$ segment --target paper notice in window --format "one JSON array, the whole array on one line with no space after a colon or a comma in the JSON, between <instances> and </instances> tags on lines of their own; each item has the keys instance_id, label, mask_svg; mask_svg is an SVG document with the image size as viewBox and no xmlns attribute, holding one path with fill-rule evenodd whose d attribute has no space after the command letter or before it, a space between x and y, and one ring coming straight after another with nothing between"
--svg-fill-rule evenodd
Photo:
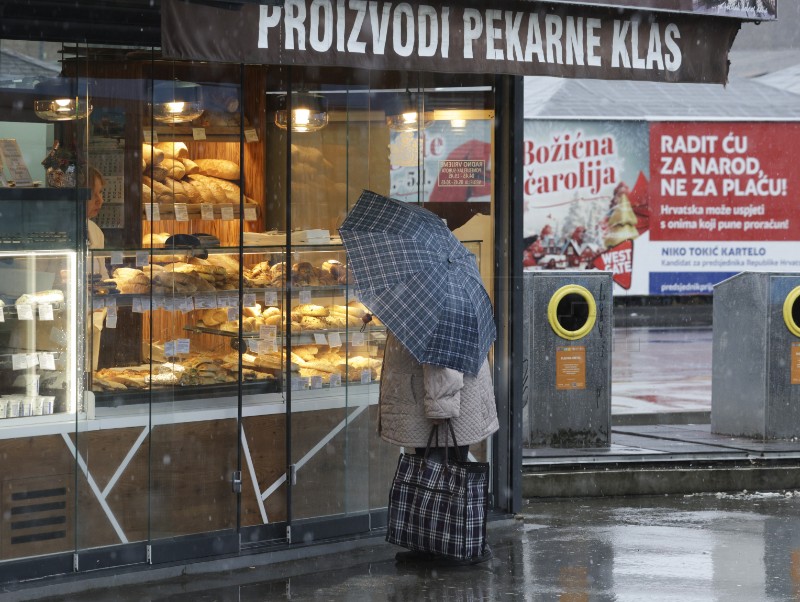
<instances>
[{"instance_id":1,"label":"paper notice in window","mask_svg":"<svg viewBox=\"0 0 800 602\"><path fill-rule=\"evenodd\" d=\"M569 347L561 347L556 349L556 390L577 390L586 388L586 348L582 346L573 346Z\"/></svg>"}]
</instances>

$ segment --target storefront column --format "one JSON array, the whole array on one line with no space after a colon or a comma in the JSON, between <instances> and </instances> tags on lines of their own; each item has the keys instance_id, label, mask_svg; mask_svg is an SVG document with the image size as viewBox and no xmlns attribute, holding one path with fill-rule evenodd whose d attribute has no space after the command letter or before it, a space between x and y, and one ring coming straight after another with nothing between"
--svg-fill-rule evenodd
<instances>
[{"instance_id":1,"label":"storefront column","mask_svg":"<svg viewBox=\"0 0 800 602\"><path fill-rule=\"evenodd\" d=\"M493 440L495 506L507 512L518 512L521 506L522 433L523 370L520 365L522 354L522 265L517 259L522 253L522 222L519 218L522 205L523 145L523 77L496 76L496 114L506 116L495 121L495 196L496 201L495 234L496 245L495 264L495 308L498 328L495 346L494 380L500 429Z\"/></svg>"}]
</instances>

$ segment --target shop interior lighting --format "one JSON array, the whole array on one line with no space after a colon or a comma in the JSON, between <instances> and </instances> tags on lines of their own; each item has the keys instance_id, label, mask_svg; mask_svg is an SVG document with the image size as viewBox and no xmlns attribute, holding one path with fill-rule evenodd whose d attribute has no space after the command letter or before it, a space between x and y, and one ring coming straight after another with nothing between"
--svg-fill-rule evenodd
<instances>
[{"instance_id":1,"label":"shop interior lighting","mask_svg":"<svg viewBox=\"0 0 800 602\"><path fill-rule=\"evenodd\" d=\"M188 123L198 118L203 114L202 90L201 86L195 83L175 80L155 83L153 91L153 118L159 122L168 123Z\"/></svg>"},{"instance_id":2,"label":"shop interior lighting","mask_svg":"<svg viewBox=\"0 0 800 602\"><path fill-rule=\"evenodd\" d=\"M388 127L394 131L405 132L415 131L429 127L434 120L433 112L422 110L421 96L413 93L407 90L405 94L401 94L395 102L395 105L386 112L386 122Z\"/></svg>"},{"instance_id":3,"label":"shop interior lighting","mask_svg":"<svg viewBox=\"0 0 800 602\"><path fill-rule=\"evenodd\" d=\"M291 127L293 132L317 132L327 126L329 120L328 109L328 100L322 95L304 92L298 92L292 94L292 104ZM281 95L278 99L278 109L275 115L275 125L286 130L289 126L289 119L287 106L288 102L288 95Z\"/></svg>"},{"instance_id":4,"label":"shop interior lighting","mask_svg":"<svg viewBox=\"0 0 800 602\"><path fill-rule=\"evenodd\" d=\"M88 87L85 81L76 82L64 77L56 77L41 82L35 86L35 91L41 98L34 100L34 111L39 118L48 121L70 121L87 118L92 110L88 97Z\"/></svg>"}]
</instances>

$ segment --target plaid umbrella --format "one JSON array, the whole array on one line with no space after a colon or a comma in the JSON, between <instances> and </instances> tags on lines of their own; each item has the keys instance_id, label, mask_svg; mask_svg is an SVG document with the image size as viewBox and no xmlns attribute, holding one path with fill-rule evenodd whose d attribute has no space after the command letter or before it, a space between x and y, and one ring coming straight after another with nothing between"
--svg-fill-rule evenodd
<instances>
[{"instance_id":1,"label":"plaid umbrella","mask_svg":"<svg viewBox=\"0 0 800 602\"><path fill-rule=\"evenodd\" d=\"M361 302L373 312L406 347L419 362L447 367L467 373L477 374L496 335L492 306L480 276L474 256L456 238L438 216L414 204L401 202L365 190L339 229Z\"/></svg>"}]
</instances>

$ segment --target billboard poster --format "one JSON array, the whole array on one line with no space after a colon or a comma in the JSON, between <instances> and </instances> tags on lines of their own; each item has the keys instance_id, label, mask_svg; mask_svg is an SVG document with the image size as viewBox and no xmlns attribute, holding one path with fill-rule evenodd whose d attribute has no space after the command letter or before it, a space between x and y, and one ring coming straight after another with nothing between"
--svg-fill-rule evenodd
<instances>
[{"instance_id":1,"label":"billboard poster","mask_svg":"<svg viewBox=\"0 0 800 602\"><path fill-rule=\"evenodd\" d=\"M528 121L526 127L524 230L527 244L522 262L526 269L605 269L614 272L615 292L642 295L711 294L715 283L742 271L798 272L800 265L796 242L800 239L800 218L791 206L800 191L800 177L793 168L792 156L785 152L800 135L800 123L675 123Z\"/></svg>"},{"instance_id":2,"label":"billboard poster","mask_svg":"<svg viewBox=\"0 0 800 602\"><path fill-rule=\"evenodd\" d=\"M536 121L525 122L523 232L525 239L523 266L527 269L604 269L614 272L615 290L647 295L646 275L635 273L641 246L647 247L649 220L649 147L648 124L643 122Z\"/></svg>"},{"instance_id":3,"label":"billboard poster","mask_svg":"<svg viewBox=\"0 0 800 602\"><path fill-rule=\"evenodd\" d=\"M800 256L797 252L797 242L800 238L800 220L796 208L796 200L800 190L800 178L793 155L785 150L792 147L800 135L800 123L656 123L650 127L651 165L651 251L648 255L649 294L709 293L716 282L742 271L797 272L800 268Z\"/></svg>"}]
</instances>

